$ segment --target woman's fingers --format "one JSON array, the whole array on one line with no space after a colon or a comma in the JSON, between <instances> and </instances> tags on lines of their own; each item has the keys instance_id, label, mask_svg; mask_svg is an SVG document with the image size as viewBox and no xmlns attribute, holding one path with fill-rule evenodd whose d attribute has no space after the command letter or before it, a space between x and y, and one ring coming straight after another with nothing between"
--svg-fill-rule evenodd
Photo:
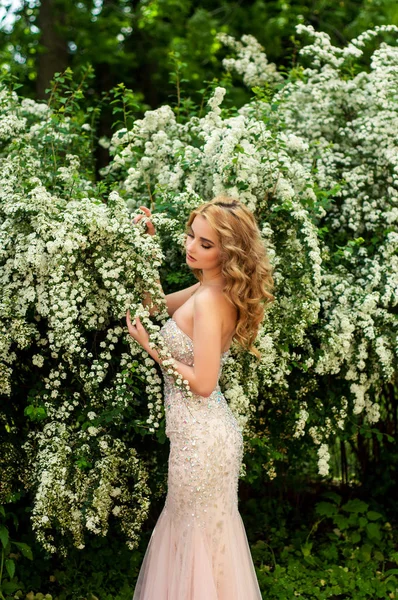
<instances>
[{"instance_id":1,"label":"woman's fingers","mask_svg":"<svg viewBox=\"0 0 398 600\"><path fill-rule=\"evenodd\" d=\"M148 207L144 206L141 206L139 207L147 216L151 216L151 211Z\"/></svg>"},{"instance_id":2,"label":"woman's fingers","mask_svg":"<svg viewBox=\"0 0 398 600\"><path fill-rule=\"evenodd\" d=\"M139 323L141 326L140 319L138 316L133 318L133 320L131 320L130 310L128 309L126 314L126 318L127 322L135 326L137 326Z\"/></svg>"},{"instance_id":3,"label":"woman's fingers","mask_svg":"<svg viewBox=\"0 0 398 600\"><path fill-rule=\"evenodd\" d=\"M130 333L135 325L135 320L134 318L132 323L131 318L130 312L131 311L127 310L126 317L127 326Z\"/></svg>"},{"instance_id":4,"label":"woman's fingers","mask_svg":"<svg viewBox=\"0 0 398 600\"><path fill-rule=\"evenodd\" d=\"M146 224L147 228L147 232L151 235L155 235L156 232L153 224L151 221L147 221ZM136 215L133 219L133 224L135 224L139 222L144 216L145 215ZM146 207L139 207L146 211L145 212L147 217L151 217L151 210Z\"/></svg>"},{"instance_id":5,"label":"woman's fingers","mask_svg":"<svg viewBox=\"0 0 398 600\"><path fill-rule=\"evenodd\" d=\"M151 211L148 207L144 206L140 206L139 208L144 212L147 217L150 217L151 215ZM140 221L144 216L145 215L136 215L133 219L133 223L136 223Z\"/></svg>"},{"instance_id":6,"label":"woman's fingers","mask_svg":"<svg viewBox=\"0 0 398 600\"><path fill-rule=\"evenodd\" d=\"M141 319L137 316L133 318L133 324L131 321L130 311L128 309L126 313L126 318L127 326L130 336L143 346L142 347L146 349L149 338L148 334L145 329L145 327L141 324L140 320Z\"/></svg>"},{"instance_id":7,"label":"woman's fingers","mask_svg":"<svg viewBox=\"0 0 398 600\"><path fill-rule=\"evenodd\" d=\"M140 206L139 208L144 212L147 217L150 217L151 215L151 211L148 207L144 206ZM140 218L142 218L144 216L142 215L136 215Z\"/></svg>"},{"instance_id":8,"label":"woman's fingers","mask_svg":"<svg viewBox=\"0 0 398 600\"><path fill-rule=\"evenodd\" d=\"M150 235L155 235L156 231L155 232L155 228L152 222L151 221L147 221L147 230Z\"/></svg>"}]
</instances>

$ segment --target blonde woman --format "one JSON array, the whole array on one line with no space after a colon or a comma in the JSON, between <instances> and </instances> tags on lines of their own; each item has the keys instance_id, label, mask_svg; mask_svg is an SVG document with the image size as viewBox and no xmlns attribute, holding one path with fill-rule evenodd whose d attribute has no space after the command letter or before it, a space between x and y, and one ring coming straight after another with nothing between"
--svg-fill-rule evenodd
<instances>
[{"instance_id":1,"label":"blonde woman","mask_svg":"<svg viewBox=\"0 0 398 600\"><path fill-rule=\"evenodd\" d=\"M259 358L259 351L253 346L264 312L263 305L275 299L270 292L273 288L272 272L254 215L237 200L227 197L218 197L193 210L186 225L186 260L198 282L190 287L166 296L169 319L160 330L174 358L174 367L188 382L193 395L186 396L163 367L156 349L149 349L148 334L137 317L132 324L128 312L127 321L130 335L141 344L160 365L164 379L164 398L166 418L166 433L170 441L168 489L165 505L150 539L137 581L133 600L262 600L243 523L238 508L238 478L242 460L242 433L219 387L219 377L233 340ZM154 234L154 225L147 221L148 233ZM141 207L149 218L151 213L147 208Z\"/></svg>"}]
</instances>

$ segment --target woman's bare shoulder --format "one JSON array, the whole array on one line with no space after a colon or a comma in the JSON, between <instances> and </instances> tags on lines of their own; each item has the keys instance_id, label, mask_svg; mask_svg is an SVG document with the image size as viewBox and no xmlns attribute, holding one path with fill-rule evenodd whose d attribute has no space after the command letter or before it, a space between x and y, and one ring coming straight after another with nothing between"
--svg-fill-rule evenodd
<instances>
[{"instance_id":1,"label":"woman's bare shoulder","mask_svg":"<svg viewBox=\"0 0 398 600\"><path fill-rule=\"evenodd\" d=\"M205 299L205 303L208 310L217 310L222 318L227 322L236 320L237 310L226 296L221 287L205 286L200 286L195 293L194 300L199 300L200 295Z\"/></svg>"}]
</instances>

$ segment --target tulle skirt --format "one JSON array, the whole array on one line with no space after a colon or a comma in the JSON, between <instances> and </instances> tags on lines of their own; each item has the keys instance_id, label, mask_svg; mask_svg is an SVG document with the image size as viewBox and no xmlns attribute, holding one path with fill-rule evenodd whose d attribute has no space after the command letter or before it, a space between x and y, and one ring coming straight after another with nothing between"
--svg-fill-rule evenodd
<instances>
[{"instance_id":1,"label":"tulle skirt","mask_svg":"<svg viewBox=\"0 0 398 600\"><path fill-rule=\"evenodd\" d=\"M133 600L262 600L244 526L238 510L232 515L219 520L208 528L196 523L187 524L175 522L165 505L154 529L144 557L134 593Z\"/></svg>"}]
</instances>

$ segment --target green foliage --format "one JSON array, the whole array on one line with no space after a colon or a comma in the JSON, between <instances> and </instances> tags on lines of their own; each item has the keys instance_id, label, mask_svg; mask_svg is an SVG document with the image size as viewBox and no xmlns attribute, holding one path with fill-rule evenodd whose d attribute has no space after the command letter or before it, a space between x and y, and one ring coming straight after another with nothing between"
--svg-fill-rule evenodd
<instances>
[{"instance_id":1,"label":"green foliage","mask_svg":"<svg viewBox=\"0 0 398 600\"><path fill-rule=\"evenodd\" d=\"M254 35L264 47L270 60L289 67L297 61L297 44L294 27L301 21L329 34L333 43L344 45L364 29L387 23L398 23L398 12L395 0L348 0L340 4L306 0L262 0L241 4L230 1L215 3L209 0L199 3L187 0L145 2L140 0L132 5L124 0L104 4L99 8L87 0L76 3L58 0L52 7L50 24L68 66L78 73L87 62L92 64L98 77L95 89L100 97L102 91L108 91L116 84L115 77L144 98L146 103L153 107L162 103L170 103L171 96L175 94L175 83L170 58L174 56L180 60L180 84L184 79L185 95L193 98L203 86L203 81L223 76L218 56L221 46L215 37L218 30L239 37L244 33ZM46 36L41 35L40 4L36 2L24 2L15 12L16 17L7 28L0 29L0 60L23 81L25 95L34 95L48 50ZM249 95L238 83L231 98L237 106L247 101Z\"/></svg>"},{"instance_id":2,"label":"green foliage","mask_svg":"<svg viewBox=\"0 0 398 600\"><path fill-rule=\"evenodd\" d=\"M343 500L342 495L332 491L323 493L321 499L314 504L303 496L291 496L298 488L291 488L292 482L285 481L285 494L281 495L277 483L270 494L249 499L241 503L240 509L245 523L258 578L263 597L272 600L292 600L295 596L313 600L362 600L393 599L398 585L398 555L396 551L397 537L395 528L391 525L379 507L356 497ZM28 598L44 600L37 590L49 593L54 600L93 600L97 598L108 600L131 600L135 581L158 513L161 507L159 502L136 550L128 551L120 536L92 537L83 552L72 549L68 558L46 557L38 547L34 563L25 562L19 566L20 576L25 583L24 589L34 590ZM377 524L377 529L366 527L370 524Z\"/></svg>"},{"instance_id":3,"label":"green foliage","mask_svg":"<svg viewBox=\"0 0 398 600\"><path fill-rule=\"evenodd\" d=\"M109 92L113 98L110 103L112 107L112 113L115 118L112 124L113 128L118 129L122 128L129 129L132 127L135 117L142 105L140 103L133 91L127 88L123 83L120 83Z\"/></svg>"},{"instance_id":4,"label":"green foliage","mask_svg":"<svg viewBox=\"0 0 398 600\"><path fill-rule=\"evenodd\" d=\"M313 512L307 515L300 511L300 527L287 526L286 518L277 510L265 536L252 545L252 551L262 592L267 599L290 600L296 596L317 600L323 600L327 598L375 600L379 598L394 598L398 584L397 554L395 550L397 540L392 527L383 514L369 508L369 504L357 498L343 502L342 497L334 492L326 492L323 496L324 500L317 502ZM268 502L265 507L256 502L257 520L263 511L272 512L273 506Z\"/></svg>"},{"instance_id":5,"label":"green foliage","mask_svg":"<svg viewBox=\"0 0 398 600\"><path fill-rule=\"evenodd\" d=\"M10 535L10 530L7 522L11 521L14 529L18 529L18 520L15 513L6 511L5 505L0 505L0 599L3 600L14 598L14 594L19 590L23 590L24 586L15 574L16 571L17 561L24 557L32 561L33 555L30 546L25 543L15 541Z\"/></svg>"},{"instance_id":6,"label":"green foliage","mask_svg":"<svg viewBox=\"0 0 398 600\"><path fill-rule=\"evenodd\" d=\"M84 553L72 551L66 560L53 560L49 566L44 560L40 570L42 574L46 572L50 574L46 578L42 577L36 581L36 589L49 590L55 600L75 600L82 599L93 600L97 598L104 600L131 600L134 584L143 556L143 544L148 542L148 536L144 535L141 548L134 551L128 551L121 537L117 536L105 540L100 538L90 540ZM33 576L26 571L26 576ZM51 577L51 584L47 583Z\"/></svg>"}]
</instances>

